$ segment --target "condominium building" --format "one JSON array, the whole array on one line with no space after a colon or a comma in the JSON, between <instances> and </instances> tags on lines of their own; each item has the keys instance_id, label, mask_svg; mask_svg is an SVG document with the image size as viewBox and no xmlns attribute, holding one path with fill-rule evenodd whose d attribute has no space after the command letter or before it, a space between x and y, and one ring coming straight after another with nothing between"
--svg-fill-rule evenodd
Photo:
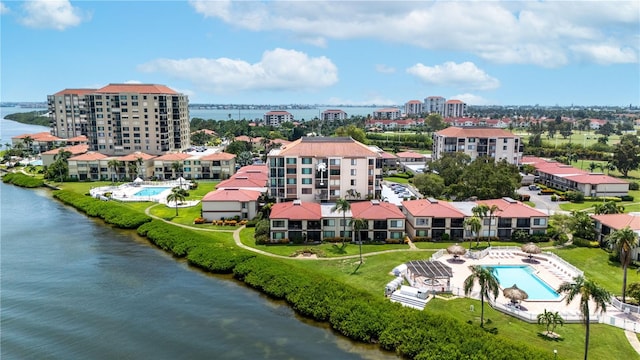
<instances>
[{"instance_id":1,"label":"condominium building","mask_svg":"<svg viewBox=\"0 0 640 360\"><path fill-rule=\"evenodd\" d=\"M111 84L104 87L84 94L84 98L88 125L87 134L89 141L90 149L109 155L123 155L138 151L156 155L188 148L190 140L189 125L188 99L186 95L181 94L163 85L147 84Z\"/></svg>"},{"instance_id":2,"label":"condominium building","mask_svg":"<svg viewBox=\"0 0 640 360\"><path fill-rule=\"evenodd\" d=\"M504 159L509 163L517 165L521 163L523 152L523 143L519 137L506 130L491 128L480 128L474 127L470 128L452 127L433 133L433 160L437 160L447 153L463 152L471 157L472 160L480 156L488 156L493 158L497 161Z\"/></svg>"},{"instance_id":3,"label":"condominium building","mask_svg":"<svg viewBox=\"0 0 640 360\"><path fill-rule=\"evenodd\" d=\"M444 110L446 99L440 96L430 96L426 98L425 97L423 109L425 113L432 114L439 114L444 116Z\"/></svg>"},{"instance_id":4,"label":"condominium building","mask_svg":"<svg viewBox=\"0 0 640 360\"><path fill-rule=\"evenodd\" d=\"M285 122L289 122L293 121L293 115L286 111L269 111L264 115L263 119L266 126L271 126L278 127Z\"/></svg>"},{"instance_id":5,"label":"condominium building","mask_svg":"<svg viewBox=\"0 0 640 360\"><path fill-rule=\"evenodd\" d=\"M269 170L269 189L271 196L276 197L277 201L290 201L298 199L304 202L330 202L340 198L350 197L354 199L379 198L381 190L382 168L382 158L380 154L367 146L349 137L326 138L322 137L303 137L278 149L274 149L269 152L267 159Z\"/></svg>"},{"instance_id":6,"label":"condominium building","mask_svg":"<svg viewBox=\"0 0 640 360\"><path fill-rule=\"evenodd\" d=\"M88 135L88 115L86 105L86 95L97 90L97 89L65 89L47 97L48 111L52 135L62 138L71 138L82 135Z\"/></svg>"},{"instance_id":7,"label":"condominium building","mask_svg":"<svg viewBox=\"0 0 640 360\"><path fill-rule=\"evenodd\" d=\"M404 111L407 116L412 116L419 115L423 113L423 105L421 101L417 100L410 100L405 104Z\"/></svg>"},{"instance_id":8,"label":"condominium building","mask_svg":"<svg viewBox=\"0 0 640 360\"><path fill-rule=\"evenodd\" d=\"M347 114L345 111L336 109L330 109L323 111L321 114L321 120L328 121L334 121L338 120L339 121L348 119L347 118Z\"/></svg>"},{"instance_id":9,"label":"condominium building","mask_svg":"<svg viewBox=\"0 0 640 360\"><path fill-rule=\"evenodd\" d=\"M459 100L447 100L445 103L443 117L447 118L451 118L464 117L466 113L467 105L463 102Z\"/></svg>"},{"instance_id":10,"label":"condominium building","mask_svg":"<svg viewBox=\"0 0 640 360\"><path fill-rule=\"evenodd\" d=\"M385 119L392 120L397 119L401 117L401 113L399 109L397 108L382 108L384 109L380 109L373 112L373 118L376 119Z\"/></svg>"}]
</instances>

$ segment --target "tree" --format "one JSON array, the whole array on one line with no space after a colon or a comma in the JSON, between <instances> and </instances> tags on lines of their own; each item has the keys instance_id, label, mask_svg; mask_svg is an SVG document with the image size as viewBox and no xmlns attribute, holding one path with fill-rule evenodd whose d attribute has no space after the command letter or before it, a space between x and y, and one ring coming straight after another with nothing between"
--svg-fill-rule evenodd
<instances>
[{"instance_id":1,"label":"tree","mask_svg":"<svg viewBox=\"0 0 640 360\"><path fill-rule=\"evenodd\" d=\"M236 156L236 162L239 166L243 167L244 166L251 165L253 162L253 156L251 152L247 151L243 151Z\"/></svg>"},{"instance_id":2,"label":"tree","mask_svg":"<svg viewBox=\"0 0 640 360\"><path fill-rule=\"evenodd\" d=\"M346 211L350 211L351 207L350 204L347 200L343 198L339 198L336 202L336 203L331 209L332 213L334 211L341 212L343 217L343 223L342 221L343 228L342 237L341 235L342 243L343 248L345 244L344 240L346 237Z\"/></svg>"},{"instance_id":3,"label":"tree","mask_svg":"<svg viewBox=\"0 0 640 360\"><path fill-rule=\"evenodd\" d=\"M34 140L31 136L27 135L22 140L22 142L27 152L30 154L32 153L32 146L34 142Z\"/></svg>"},{"instance_id":4,"label":"tree","mask_svg":"<svg viewBox=\"0 0 640 360\"><path fill-rule=\"evenodd\" d=\"M619 143L614 146L613 153L613 158L611 162L622 174L624 177L628 177L628 172L632 170L637 169L640 165L640 141L637 135L626 134L622 136Z\"/></svg>"},{"instance_id":5,"label":"tree","mask_svg":"<svg viewBox=\"0 0 640 360\"><path fill-rule=\"evenodd\" d=\"M603 135L603 136L607 137L614 133L615 131L614 127L613 126L610 122L606 122L606 123L600 126L595 132L597 134Z\"/></svg>"},{"instance_id":6,"label":"tree","mask_svg":"<svg viewBox=\"0 0 640 360\"><path fill-rule=\"evenodd\" d=\"M446 187L447 186L457 183L461 177L465 169L471 161L470 156L461 152L457 152L453 153L446 153L440 158L434 161L430 165L430 169L434 171L443 178Z\"/></svg>"},{"instance_id":7,"label":"tree","mask_svg":"<svg viewBox=\"0 0 640 360\"><path fill-rule=\"evenodd\" d=\"M592 162L590 162L589 167L590 172L593 173L595 169L596 169L598 165L596 163Z\"/></svg>"},{"instance_id":8,"label":"tree","mask_svg":"<svg viewBox=\"0 0 640 360\"><path fill-rule=\"evenodd\" d=\"M493 215L499 211L503 211L495 204L490 206L488 211L489 217L489 228L488 245L491 246L491 227L492 219Z\"/></svg>"},{"instance_id":9,"label":"tree","mask_svg":"<svg viewBox=\"0 0 640 360\"><path fill-rule=\"evenodd\" d=\"M638 246L638 236L628 225L625 228L617 230L609 234L606 238L607 243L611 246L618 252L621 264L623 268L622 302L624 303L626 299L625 294L626 296L627 271L628 267L631 262L631 250Z\"/></svg>"},{"instance_id":10,"label":"tree","mask_svg":"<svg viewBox=\"0 0 640 360\"><path fill-rule=\"evenodd\" d=\"M144 159L141 157L136 157L136 162L138 169L139 170L143 168L142 166L144 163ZM142 178L144 179L144 175Z\"/></svg>"},{"instance_id":11,"label":"tree","mask_svg":"<svg viewBox=\"0 0 640 360\"><path fill-rule=\"evenodd\" d=\"M468 267L471 271L471 274L464 281L464 293L468 296L471 292L476 282L477 282L480 288L479 292L481 300L481 328L484 324L484 301L485 297L489 298L492 294L494 299L498 296L499 289L499 285L494 273L493 268L484 267L479 265L473 265Z\"/></svg>"},{"instance_id":12,"label":"tree","mask_svg":"<svg viewBox=\"0 0 640 360\"><path fill-rule=\"evenodd\" d=\"M136 162L129 162L127 168L128 172L128 176L130 179L134 179L134 175L137 174L138 170L138 166Z\"/></svg>"},{"instance_id":13,"label":"tree","mask_svg":"<svg viewBox=\"0 0 640 360\"><path fill-rule=\"evenodd\" d=\"M567 293L565 304L570 304L576 296L580 296L579 303L583 322L586 327L585 341L584 358L586 360L588 359L588 352L590 329L590 315L589 302L592 301L595 303L595 311L606 312L606 305L610 300L611 296L608 291L600 287L595 283L586 279L581 275L574 278L572 283L566 282L560 285L556 293Z\"/></svg>"},{"instance_id":14,"label":"tree","mask_svg":"<svg viewBox=\"0 0 640 360\"><path fill-rule=\"evenodd\" d=\"M557 311L555 312L547 311L545 308L543 313L538 314L537 318L538 324L544 324L546 327L546 336L549 336L554 333L555 329L558 325L563 325L564 321Z\"/></svg>"},{"instance_id":15,"label":"tree","mask_svg":"<svg viewBox=\"0 0 640 360\"><path fill-rule=\"evenodd\" d=\"M596 204L594 208L596 208L594 210L595 214L614 214L623 213L624 211L624 207L620 205L613 201L607 201L607 202L600 204Z\"/></svg>"},{"instance_id":16,"label":"tree","mask_svg":"<svg viewBox=\"0 0 640 360\"><path fill-rule=\"evenodd\" d=\"M457 199L465 199L476 196L479 199L492 199L504 197L513 197L516 189L520 187L521 177L518 167L503 160L496 162L493 158L487 157L478 157L469 165L464 168L461 175L455 179L455 185L447 187L447 193Z\"/></svg>"},{"instance_id":17,"label":"tree","mask_svg":"<svg viewBox=\"0 0 640 360\"><path fill-rule=\"evenodd\" d=\"M428 115L425 119L424 123L428 130L429 131L433 132L438 131L445 128L447 126L443 119L441 115L433 113L433 114Z\"/></svg>"},{"instance_id":18,"label":"tree","mask_svg":"<svg viewBox=\"0 0 640 360\"><path fill-rule=\"evenodd\" d=\"M356 126L352 124L345 126L338 127L335 131L336 136L346 137L349 136L355 140L362 143L366 143L366 135L363 129Z\"/></svg>"},{"instance_id":19,"label":"tree","mask_svg":"<svg viewBox=\"0 0 640 360\"><path fill-rule=\"evenodd\" d=\"M438 175L431 173L422 173L414 176L413 180L413 184L423 196L440 197L444 193L445 187L444 180Z\"/></svg>"},{"instance_id":20,"label":"tree","mask_svg":"<svg viewBox=\"0 0 640 360\"><path fill-rule=\"evenodd\" d=\"M113 160L109 160L107 164L109 168L113 169L113 170L115 176L115 180L112 175L112 181L115 182L118 177L118 170L121 165L121 162L115 159L111 159Z\"/></svg>"},{"instance_id":21,"label":"tree","mask_svg":"<svg viewBox=\"0 0 640 360\"><path fill-rule=\"evenodd\" d=\"M590 216L586 212L578 211L572 211L571 215L572 217L571 230L574 236L588 240L595 240L595 226L593 221Z\"/></svg>"},{"instance_id":22,"label":"tree","mask_svg":"<svg viewBox=\"0 0 640 360\"><path fill-rule=\"evenodd\" d=\"M167 202L175 202L176 217L177 215L178 217L178 204L184 201L185 201L186 196L186 192L180 187L176 187L172 188L171 193L167 195L167 199L166 197Z\"/></svg>"},{"instance_id":23,"label":"tree","mask_svg":"<svg viewBox=\"0 0 640 360\"><path fill-rule=\"evenodd\" d=\"M482 228L482 221L479 217L475 216L473 216L464 219L463 223L465 227L466 228L474 234L475 234L477 243L479 244L479 238L480 232ZM472 239L470 239L469 246L469 250L471 250L472 243Z\"/></svg>"},{"instance_id":24,"label":"tree","mask_svg":"<svg viewBox=\"0 0 640 360\"><path fill-rule=\"evenodd\" d=\"M368 221L366 219L360 218L356 218L351 220L351 225L353 228L356 235L359 246L360 262L361 265L363 263L362 252L362 240L360 234L360 230L365 229L366 229L368 225Z\"/></svg>"},{"instance_id":25,"label":"tree","mask_svg":"<svg viewBox=\"0 0 640 360\"><path fill-rule=\"evenodd\" d=\"M475 217L481 218L484 223L484 219L487 215L489 211L489 207L483 203L472 208L471 210ZM477 239L477 246L479 246L479 236ZM489 235L490 237L490 232Z\"/></svg>"}]
</instances>

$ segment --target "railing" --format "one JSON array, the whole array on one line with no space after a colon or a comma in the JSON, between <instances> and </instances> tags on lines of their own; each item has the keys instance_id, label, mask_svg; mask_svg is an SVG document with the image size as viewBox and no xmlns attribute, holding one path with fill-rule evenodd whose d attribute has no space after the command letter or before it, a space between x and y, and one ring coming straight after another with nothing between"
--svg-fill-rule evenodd
<instances>
[{"instance_id":1,"label":"railing","mask_svg":"<svg viewBox=\"0 0 640 360\"><path fill-rule=\"evenodd\" d=\"M637 306L629 304L624 303L613 296L611 300L611 305L615 307L617 309L624 312L625 313L629 313L640 314L640 306Z\"/></svg>"},{"instance_id":2,"label":"railing","mask_svg":"<svg viewBox=\"0 0 640 360\"><path fill-rule=\"evenodd\" d=\"M555 254L550 252L544 252L544 255L549 256L550 258L566 267L566 268L571 270L575 273L576 277L577 275L584 276L584 272L574 266Z\"/></svg>"},{"instance_id":3,"label":"railing","mask_svg":"<svg viewBox=\"0 0 640 360\"><path fill-rule=\"evenodd\" d=\"M432 255L430 260L436 260L440 258L446 254L447 254L446 250L444 249L440 249L442 250L439 250L433 254Z\"/></svg>"}]
</instances>

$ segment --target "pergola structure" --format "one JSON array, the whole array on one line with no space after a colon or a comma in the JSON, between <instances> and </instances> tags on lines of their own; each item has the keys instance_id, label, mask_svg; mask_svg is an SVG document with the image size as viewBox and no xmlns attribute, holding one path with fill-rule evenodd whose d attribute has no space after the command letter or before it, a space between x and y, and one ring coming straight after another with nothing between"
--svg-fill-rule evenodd
<instances>
[{"instance_id":1,"label":"pergola structure","mask_svg":"<svg viewBox=\"0 0 640 360\"><path fill-rule=\"evenodd\" d=\"M415 284L416 279L423 276L425 279L429 279L432 286L436 284L435 280L445 279L447 280L446 285L447 290L450 286L450 280L453 275L452 268L439 261L414 260L407 263L407 275L410 281Z\"/></svg>"}]
</instances>

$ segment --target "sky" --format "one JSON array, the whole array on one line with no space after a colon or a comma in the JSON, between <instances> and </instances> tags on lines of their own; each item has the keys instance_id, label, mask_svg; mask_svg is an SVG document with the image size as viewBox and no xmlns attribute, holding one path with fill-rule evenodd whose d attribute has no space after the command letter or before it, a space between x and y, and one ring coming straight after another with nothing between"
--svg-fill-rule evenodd
<instances>
[{"instance_id":1,"label":"sky","mask_svg":"<svg viewBox=\"0 0 640 360\"><path fill-rule=\"evenodd\" d=\"M0 1L0 102L46 101L46 96L67 88L98 88L111 83L160 83L189 96L190 103L257 104L402 105L410 100L423 100L430 95L465 101L468 105L613 106L640 106L640 1L407 1L72 1L64 0Z\"/></svg>"}]
</instances>

